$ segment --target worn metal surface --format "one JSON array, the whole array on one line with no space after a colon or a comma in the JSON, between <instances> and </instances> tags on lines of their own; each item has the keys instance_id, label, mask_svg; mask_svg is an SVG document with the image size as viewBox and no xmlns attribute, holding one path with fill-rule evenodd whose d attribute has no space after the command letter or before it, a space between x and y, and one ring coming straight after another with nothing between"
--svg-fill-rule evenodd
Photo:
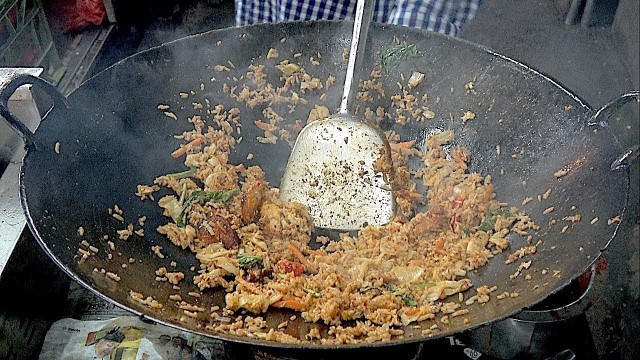
<instances>
[{"instance_id":1,"label":"worn metal surface","mask_svg":"<svg viewBox=\"0 0 640 360\"><path fill-rule=\"evenodd\" d=\"M194 255L175 247L153 230L164 221L155 203L141 201L134 195L137 184L149 184L156 176L183 169L182 162L167 155L180 144L171 136L187 129L186 122L174 122L157 111L157 103L178 104L178 92L195 90L195 99L224 103L226 108L238 105L220 92L224 81L210 82L214 66L232 61L236 69L227 75L240 77L250 64L266 64L268 69L276 62L264 58L270 47L279 49L282 58L291 58L294 53L323 54L320 67L305 66L316 76L336 75L338 83L346 67L341 58L342 49L348 47L350 24L318 22L257 26L216 31L170 43L127 59L87 82L69 97L73 110L57 107L45 120L34 137L38 147L29 149L23 169L21 191L30 229L54 261L75 279L102 296L150 319L223 339L270 346L290 346L206 332L202 327L209 319L180 323L181 312L167 297L174 292L169 284L155 282L155 270L174 261L189 279L197 262ZM456 144L468 147L473 155L471 170L490 175L500 199L518 206L525 197L535 197L552 188L551 196L543 201L535 200L522 207L542 228L533 241L542 240L531 266L531 280L511 279L519 263L504 265L506 254L499 254L489 265L470 275L476 286L490 285L520 296L468 307L471 312L465 317L453 318L447 326L440 323L435 339L512 315L539 302L584 272L614 237L618 224L607 225L607 219L624 213L628 187L627 168L610 171L609 166L622 151L607 128L587 127L586 122L593 111L584 103L542 75L518 63L473 44L417 30L373 24L367 55L372 60L364 69L373 67L379 51L392 46L394 36L427 52L425 57L411 59L384 74L381 80L389 93L397 92L396 82L418 70L427 75L421 91L429 95L429 106L437 115L435 120L401 126L383 122L381 126L398 131L406 139L424 140L425 133L437 130L456 130ZM235 149L232 160L245 160L249 152L255 155L246 165L259 164L265 169L271 183L277 184L289 153L289 146L259 144L253 140L260 134L254 126L243 127L244 141ZM145 238L116 242L116 251L111 252L102 237L118 238L115 232L142 215L147 215ZM179 294L202 307L223 304L223 290L209 290L198 300L186 294L194 288L184 283ZM74 258L81 239L89 240L100 252L81 265ZM131 300L128 294L131 288L164 304L162 310L152 310ZM420 329L406 328L405 337L378 346L427 340ZM311 325L296 320L285 329L293 335L304 336ZM562 234L563 217L579 212L584 219ZM263 109L241 108L241 117L248 126ZM265 314L268 323L275 326L291 314L276 311ZM108 216L107 210L117 204L124 210L125 224ZM92 269L101 268L118 273L123 280L116 284ZM463 125L459 117L470 109L477 117ZM163 246L164 260L154 256L150 248L154 245ZM327 103L338 105L340 94L329 93ZM523 238L513 237L512 250L526 244ZM174 111L181 119L194 112L186 109ZM564 168L571 170L564 177L556 178L553 173ZM468 92L463 84L475 80L474 92ZM390 107L388 99L381 99L375 106ZM86 230L83 239L77 235L79 225ZM277 81L277 71L271 71L269 81ZM125 269L120 266L131 258L136 260ZM307 95L310 106L320 100ZM60 142L60 155L54 152L55 143ZM553 205L554 212L544 215L543 211ZM424 321L422 328L429 328L434 322ZM324 347L319 344L306 344L307 348ZM197 90L202 82L206 90Z\"/></svg>"}]
</instances>

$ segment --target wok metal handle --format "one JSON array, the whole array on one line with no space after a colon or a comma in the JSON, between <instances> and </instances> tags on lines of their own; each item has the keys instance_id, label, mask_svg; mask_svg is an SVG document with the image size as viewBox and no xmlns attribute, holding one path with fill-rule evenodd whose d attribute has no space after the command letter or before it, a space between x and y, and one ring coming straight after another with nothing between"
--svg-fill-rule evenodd
<instances>
[{"instance_id":1,"label":"wok metal handle","mask_svg":"<svg viewBox=\"0 0 640 360\"><path fill-rule=\"evenodd\" d=\"M39 85L55 102L62 102L67 107L69 107L67 99L50 83L38 77L28 74L11 73L0 79L0 114L10 126L13 129L22 137L27 146L35 147L34 140L35 136L33 132L9 110L8 105L9 99L17 89L24 85Z\"/></svg>"},{"instance_id":2,"label":"wok metal handle","mask_svg":"<svg viewBox=\"0 0 640 360\"><path fill-rule=\"evenodd\" d=\"M588 126L598 125L602 127L607 127L609 124L609 119L621 108L628 103L633 101L640 102L640 91L631 91L620 96L601 107L594 115L590 117L587 123ZM630 163L634 160L637 159L640 154L640 146L637 144L628 149L615 160L611 165L611 170L615 170Z\"/></svg>"}]
</instances>

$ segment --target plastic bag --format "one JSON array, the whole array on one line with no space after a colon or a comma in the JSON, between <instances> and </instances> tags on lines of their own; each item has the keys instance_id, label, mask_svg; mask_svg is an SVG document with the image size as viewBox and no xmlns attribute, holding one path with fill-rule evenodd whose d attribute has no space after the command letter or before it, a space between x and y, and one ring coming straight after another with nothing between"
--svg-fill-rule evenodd
<instances>
[{"instance_id":1,"label":"plastic bag","mask_svg":"<svg viewBox=\"0 0 640 360\"><path fill-rule=\"evenodd\" d=\"M79 31L91 25L100 25L106 19L106 11L102 0L75 0L75 5L67 23L67 31Z\"/></svg>"}]
</instances>

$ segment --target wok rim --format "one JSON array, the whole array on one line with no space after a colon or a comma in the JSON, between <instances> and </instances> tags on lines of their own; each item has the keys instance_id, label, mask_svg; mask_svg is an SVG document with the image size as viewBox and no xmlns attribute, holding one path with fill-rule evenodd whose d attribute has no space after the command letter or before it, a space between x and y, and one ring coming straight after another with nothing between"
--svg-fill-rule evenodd
<instances>
[{"instance_id":1,"label":"wok rim","mask_svg":"<svg viewBox=\"0 0 640 360\"><path fill-rule=\"evenodd\" d=\"M83 280L57 257L44 240L37 228L36 221L32 216L27 203L27 191L24 184L25 166L31 152L29 147L25 153L20 171L20 198L30 231L49 258L72 279L102 299L130 312L142 320L193 333L221 341L253 346L259 348L307 351L330 350L354 350L366 348L381 348L423 343L470 331L511 317L515 314L539 304L571 283L576 278L568 278L559 282L555 289L545 296L539 298L528 306L517 310L505 312L490 321L477 323L459 331L439 331L435 334L401 338L387 341L377 341L372 343L362 342L354 344L322 344L305 340L299 344L292 344L235 335L219 332L208 332L183 326L178 322L169 322L144 313L109 297ZM431 36L461 43L508 62L549 83L580 105L589 115L594 112L593 108L579 97L550 76L522 62L496 52L486 46L474 43L468 40L449 36L421 29L405 27L391 24L373 23L374 27L383 27L401 28L404 33L414 33L419 36ZM128 56L107 67L83 82L80 86L69 93L68 97L72 96L95 78L115 67L125 64L131 59L156 50L163 47L189 39L226 32L235 31L241 33L247 29L278 26L298 26L316 23L353 23L349 20L318 20L314 21L294 21L271 24L265 23L211 30L187 36L154 46ZM587 271L599 259L618 233L621 223L625 220L628 206L630 181L629 165L611 171L623 171L620 175L626 179L623 183L624 201L620 213L622 221L616 223L611 236L597 254L582 270ZM619 143L613 133L606 128L602 128L613 138L619 147ZM46 121L46 116L41 121Z\"/></svg>"}]
</instances>

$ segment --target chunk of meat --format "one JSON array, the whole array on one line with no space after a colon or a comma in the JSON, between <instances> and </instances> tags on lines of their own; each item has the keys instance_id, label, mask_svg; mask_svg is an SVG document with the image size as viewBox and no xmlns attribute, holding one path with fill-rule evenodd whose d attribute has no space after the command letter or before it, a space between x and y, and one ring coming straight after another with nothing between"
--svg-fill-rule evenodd
<instances>
[{"instance_id":1,"label":"chunk of meat","mask_svg":"<svg viewBox=\"0 0 640 360\"><path fill-rule=\"evenodd\" d=\"M428 232L436 232L444 230L449 224L450 219L446 216L446 212L442 206L435 206L423 213L419 213L410 221L414 226L414 234L418 236L422 235Z\"/></svg>"},{"instance_id":2,"label":"chunk of meat","mask_svg":"<svg viewBox=\"0 0 640 360\"><path fill-rule=\"evenodd\" d=\"M307 243L310 239L313 225L309 214L305 207L301 204L296 202L287 202L285 203L278 201L265 200L260 209L260 218L257 223L268 237L277 237L283 239L296 239L301 243Z\"/></svg>"},{"instance_id":3,"label":"chunk of meat","mask_svg":"<svg viewBox=\"0 0 640 360\"><path fill-rule=\"evenodd\" d=\"M254 222L259 213L260 208L263 202L264 196L266 194L267 188L265 182L259 181L250 185L248 189L244 194L242 203L241 214L244 225Z\"/></svg>"},{"instance_id":4,"label":"chunk of meat","mask_svg":"<svg viewBox=\"0 0 640 360\"><path fill-rule=\"evenodd\" d=\"M266 269L255 266L248 269L247 268L246 274L248 283L249 282L261 282L264 278L268 278L272 276L273 272L271 269Z\"/></svg>"},{"instance_id":5,"label":"chunk of meat","mask_svg":"<svg viewBox=\"0 0 640 360\"><path fill-rule=\"evenodd\" d=\"M210 244L218 242L222 243L225 249L234 249L239 247L241 241L236 232L225 218L219 215L212 215L200 224L197 230L197 238L206 244Z\"/></svg>"},{"instance_id":6,"label":"chunk of meat","mask_svg":"<svg viewBox=\"0 0 640 360\"><path fill-rule=\"evenodd\" d=\"M304 266L300 263L296 261L284 260L280 260L277 264L281 269L284 273L293 273L295 277L296 276L301 276L304 272Z\"/></svg>"}]
</instances>

